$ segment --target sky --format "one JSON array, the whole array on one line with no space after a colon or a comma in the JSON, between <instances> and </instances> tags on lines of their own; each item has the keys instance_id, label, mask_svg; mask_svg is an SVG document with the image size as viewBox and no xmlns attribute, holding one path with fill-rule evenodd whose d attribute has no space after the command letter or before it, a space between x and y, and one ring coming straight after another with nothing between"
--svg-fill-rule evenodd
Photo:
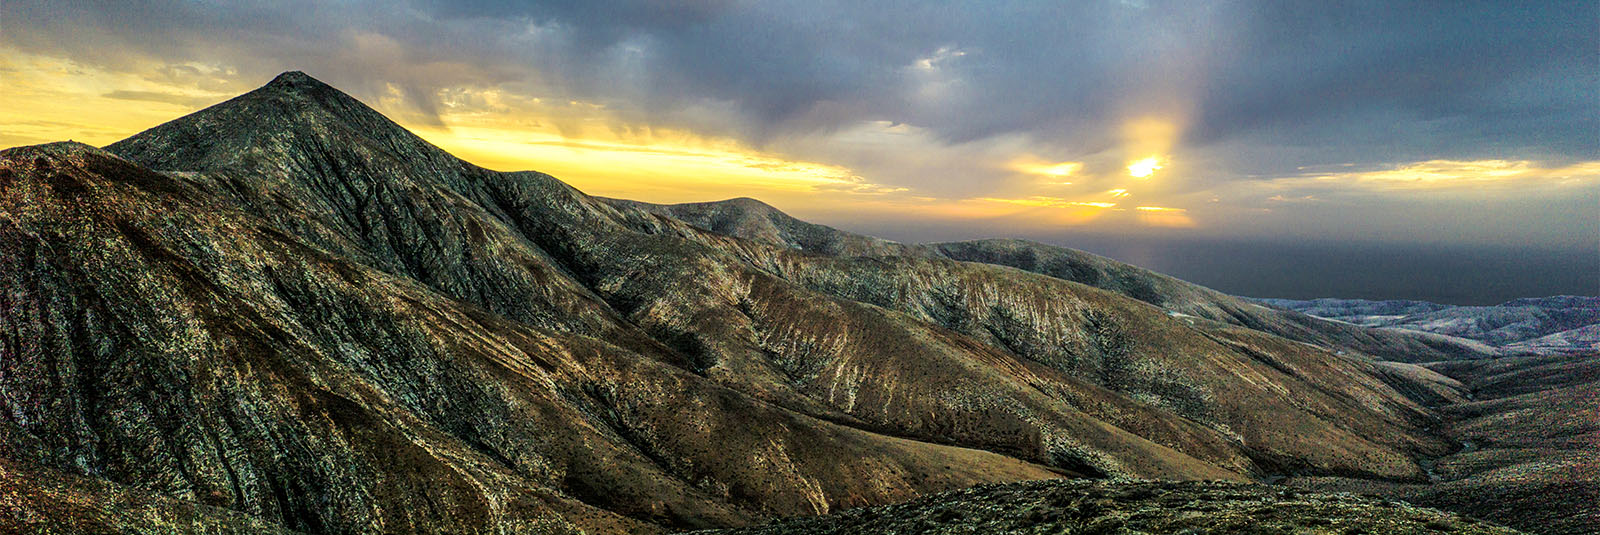
<instances>
[{"instance_id":1,"label":"sky","mask_svg":"<svg viewBox=\"0 0 1600 535\"><path fill-rule=\"evenodd\" d=\"M803 219L904 242L1017 236L1090 250L1239 294L1278 297L1420 298L1475 305L1530 295L1600 293L1600 5L1594 2L1226 2L1131 0L1064 2L747 2L730 0L305 2L128 1L102 2L8 0L0 4L0 147L69 139L103 145L259 86L284 70L302 70L361 99L435 144L486 168L548 172L591 194L667 203L755 197Z\"/></svg>"}]
</instances>

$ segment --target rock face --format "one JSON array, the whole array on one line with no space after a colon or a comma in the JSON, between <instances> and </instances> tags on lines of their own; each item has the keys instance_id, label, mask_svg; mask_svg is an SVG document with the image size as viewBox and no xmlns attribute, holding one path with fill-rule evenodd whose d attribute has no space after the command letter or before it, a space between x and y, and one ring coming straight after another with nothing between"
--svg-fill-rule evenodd
<instances>
[{"instance_id":1,"label":"rock face","mask_svg":"<svg viewBox=\"0 0 1600 535\"><path fill-rule=\"evenodd\" d=\"M984 486L934 495L899 505L857 509L821 517L784 521L761 527L697 532L706 535L862 535L890 533L1023 535L1069 533L1199 533L1416 534L1515 534L1514 530L1453 515L1394 502L1360 498L1345 494L1321 494L1262 486L1215 482L1102 482L1057 480Z\"/></svg>"},{"instance_id":2,"label":"rock face","mask_svg":"<svg viewBox=\"0 0 1600 535\"><path fill-rule=\"evenodd\" d=\"M142 511L201 527L246 520L307 533L633 533L730 526L904 500L970 485L1072 476L1241 481L1295 475L1422 483L1429 477L1421 462L1454 449L1432 404L1463 400L1462 384L1423 367L1378 361L1350 345L1302 343L1243 324L1175 313L1139 296L1012 268L954 260L937 248L834 235L832 229L786 220L744 200L739 211L668 209L589 197L544 174L484 171L428 144L354 99L300 73L286 73L262 88L101 149L68 142L0 151L0 455L23 482L60 473L78 482L26 498L35 504L62 496L121 496ZM60 524L88 529L124 520L68 508L47 508Z\"/></svg>"}]
</instances>

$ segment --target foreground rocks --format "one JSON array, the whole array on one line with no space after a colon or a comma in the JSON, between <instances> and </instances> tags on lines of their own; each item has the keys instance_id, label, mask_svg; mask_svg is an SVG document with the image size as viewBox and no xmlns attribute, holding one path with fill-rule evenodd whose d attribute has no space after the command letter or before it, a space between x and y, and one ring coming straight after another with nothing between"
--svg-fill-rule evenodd
<instances>
[{"instance_id":1,"label":"foreground rocks","mask_svg":"<svg viewBox=\"0 0 1600 535\"><path fill-rule=\"evenodd\" d=\"M1080 480L1054 480L1024 483L988 485L925 497L905 504L850 510L822 517L789 520L758 527L696 532L700 535L852 535L883 534L974 535L1174 533L1197 534L1371 534L1375 535L1514 534L1518 531L1455 515L1398 502L1339 494L1324 494L1260 485L1213 482L1100 482Z\"/></svg>"},{"instance_id":2,"label":"foreground rocks","mask_svg":"<svg viewBox=\"0 0 1600 535\"><path fill-rule=\"evenodd\" d=\"M31 466L0 458L0 532L36 535L125 534L177 535L186 534L231 535L290 535L295 533L239 512L156 495L147 491L117 485L99 478L70 475L39 466Z\"/></svg>"}]
</instances>

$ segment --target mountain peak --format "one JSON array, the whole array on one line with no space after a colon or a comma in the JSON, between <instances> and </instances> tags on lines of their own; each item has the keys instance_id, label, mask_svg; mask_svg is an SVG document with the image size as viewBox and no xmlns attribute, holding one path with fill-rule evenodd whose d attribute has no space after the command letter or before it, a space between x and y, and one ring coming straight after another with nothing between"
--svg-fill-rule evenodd
<instances>
[{"instance_id":1,"label":"mountain peak","mask_svg":"<svg viewBox=\"0 0 1600 535\"><path fill-rule=\"evenodd\" d=\"M311 83L323 84L321 81L314 78L302 71L295 70L281 73L267 84L269 86L292 85Z\"/></svg>"},{"instance_id":2,"label":"mountain peak","mask_svg":"<svg viewBox=\"0 0 1600 535\"><path fill-rule=\"evenodd\" d=\"M330 85L301 71L287 71L278 75L266 84L242 97L255 96L255 97L303 99L318 103L325 106L335 102L337 106L347 106L356 99Z\"/></svg>"},{"instance_id":3,"label":"mountain peak","mask_svg":"<svg viewBox=\"0 0 1600 535\"><path fill-rule=\"evenodd\" d=\"M255 92L290 93L320 93L329 92L342 95L336 88L301 71L286 71L276 76L269 82Z\"/></svg>"},{"instance_id":4,"label":"mountain peak","mask_svg":"<svg viewBox=\"0 0 1600 535\"><path fill-rule=\"evenodd\" d=\"M246 155L271 153L274 158L316 158L331 150L346 150L358 146L372 147L412 160L447 161L453 159L355 98L301 71L286 71L255 90L140 133L107 147L109 151L157 170L194 171L237 165Z\"/></svg>"}]
</instances>

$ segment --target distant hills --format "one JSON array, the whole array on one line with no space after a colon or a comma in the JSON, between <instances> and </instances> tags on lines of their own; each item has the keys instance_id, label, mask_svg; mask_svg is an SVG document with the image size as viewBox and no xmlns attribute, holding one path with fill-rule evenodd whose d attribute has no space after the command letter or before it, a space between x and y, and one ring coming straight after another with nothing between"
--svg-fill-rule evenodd
<instances>
[{"instance_id":1,"label":"distant hills","mask_svg":"<svg viewBox=\"0 0 1600 535\"><path fill-rule=\"evenodd\" d=\"M264 87L100 149L70 142L0 150L0 444L1 487L0 527L64 532L195 533L273 531L313 533L649 533L739 526L887 504L966 487L1060 478L1093 479L1114 496L1129 479L1234 481L1266 507L1285 483L1340 490L1359 485L1519 527L1557 526L1572 533L1596 525L1580 504L1600 476L1570 469L1592 461L1594 360L1566 356L1507 359L1500 348L1462 338L1330 321L1245 300L1079 251L1010 240L904 245L801 222L753 199L666 206L591 197L545 174L483 170L434 147L358 101L302 73L284 73ZM1440 469L1454 456L1487 453L1484 463ZM1535 421L1564 415L1573 425L1557 428Z\"/></svg>"},{"instance_id":2,"label":"distant hills","mask_svg":"<svg viewBox=\"0 0 1600 535\"><path fill-rule=\"evenodd\" d=\"M1287 300L1283 299L1259 299L1265 303L1314 316L1363 326L1401 329L1433 333L1479 341L1508 352L1533 354L1557 352L1576 353L1600 351L1600 297L1584 296L1556 296L1552 297L1518 299L1492 306L1458 306L1406 300L1376 301L1345 299Z\"/></svg>"}]
</instances>

